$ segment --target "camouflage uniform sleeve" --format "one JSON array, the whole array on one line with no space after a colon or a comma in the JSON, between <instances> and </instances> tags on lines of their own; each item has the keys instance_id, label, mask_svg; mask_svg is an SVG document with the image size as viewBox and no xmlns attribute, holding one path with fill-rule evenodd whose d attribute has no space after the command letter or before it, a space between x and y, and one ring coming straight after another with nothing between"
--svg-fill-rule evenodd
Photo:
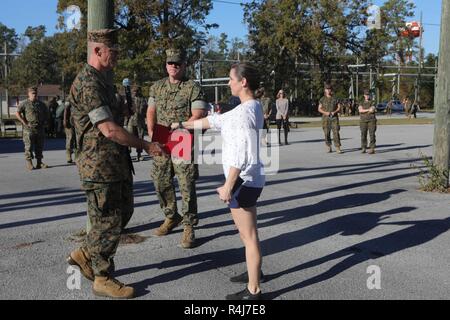
<instances>
[{"instance_id":1,"label":"camouflage uniform sleeve","mask_svg":"<svg viewBox=\"0 0 450 320\"><path fill-rule=\"evenodd\" d=\"M94 82L88 82L84 87L82 91L80 104L84 107L86 113L88 113L91 122L95 125L102 121L109 119L113 120L113 116L109 105L108 104L108 98L98 84Z\"/></svg>"},{"instance_id":2,"label":"camouflage uniform sleeve","mask_svg":"<svg viewBox=\"0 0 450 320\"><path fill-rule=\"evenodd\" d=\"M319 105L323 105L321 106L324 107L324 98L322 97L319 101Z\"/></svg>"},{"instance_id":3,"label":"camouflage uniform sleeve","mask_svg":"<svg viewBox=\"0 0 450 320\"><path fill-rule=\"evenodd\" d=\"M17 110L19 114L23 115L22 116L24 115L25 107L25 102L21 102L23 103L20 103Z\"/></svg>"},{"instance_id":4,"label":"camouflage uniform sleeve","mask_svg":"<svg viewBox=\"0 0 450 320\"><path fill-rule=\"evenodd\" d=\"M155 84L151 86L149 92L149 97L147 103L147 107L150 108L156 108L156 84Z\"/></svg>"},{"instance_id":5,"label":"camouflage uniform sleeve","mask_svg":"<svg viewBox=\"0 0 450 320\"><path fill-rule=\"evenodd\" d=\"M196 83L194 83L194 85L191 96L191 110L207 110L208 106L205 100L205 96L200 86Z\"/></svg>"}]
</instances>

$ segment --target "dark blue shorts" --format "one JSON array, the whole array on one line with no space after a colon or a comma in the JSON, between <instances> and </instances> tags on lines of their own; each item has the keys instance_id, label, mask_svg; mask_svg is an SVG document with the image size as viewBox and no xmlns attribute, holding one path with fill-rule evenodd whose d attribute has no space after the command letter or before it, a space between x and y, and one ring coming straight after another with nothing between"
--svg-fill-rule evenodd
<instances>
[{"instance_id":1,"label":"dark blue shorts","mask_svg":"<svg viewBox=\"0 0 450 320\"><path fill-rule=\"evenodd\" d=\"M244 182L241 178L239 178L235 185L232 191L232 197L228 206L231 209L246 208L250 208L256 206L257 200L262 192L263 188L246 187L241 184Z\"/></svg>"}]
</instances>

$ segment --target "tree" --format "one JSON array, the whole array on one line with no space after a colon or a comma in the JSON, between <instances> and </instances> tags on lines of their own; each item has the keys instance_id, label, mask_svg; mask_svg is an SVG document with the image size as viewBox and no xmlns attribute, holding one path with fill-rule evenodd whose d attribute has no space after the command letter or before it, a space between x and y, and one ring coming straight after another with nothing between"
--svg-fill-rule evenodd
<instances>
[{"instance_id":1,"label":"tree","mask_svg":"<svg viewBox=\"0 0 450 320\"><path fill-rule=\"evenodd\" d=\"M115 70L115 80L120 83L122 78L131 78L135 83L142 84L150 82L165 75L164 62L164 51L170 46L182 47L188 49L190 60L198 59L199 50L206 42L207 31L218 25L206 23L206 17L212 8L212 0L197 0L193 1L183 0L166 0L158 1L136 0L115 0L115 26L120 29L119 42L122 49L119 58L118 66ZM58 11L61 15L70 4L79 6L83 16L87 17L87 1L79 0L58 0ZM82 19L82 31L86 32L87 19ZM64 22L61 16L60 21L60 28L64 29Z\"/></svg>"},{"instance_id":2,"label":"tree","mask_svg":"<svg viewBox=\"0 0 450 320\"><path fill-rule=\"evenodd\" d=\"M413 10L415 6L413 2L406 0L387 0L381 8L383 25L388 36L387 43L387 50L394 60L399 59L402 64L406 62L405 55L407 49L412 48L413 43L412 39L401 36L401 32L405 26L406 20L408 17L412 17L414 14Z\"/></svg>"},{"instance_id":3,"label":"tree","mask_svg":"<svg viewBox=\"0 0 450 320\"><path fill-rule=\"evenodd\" d=\"M45 26L41 25L40 26L34 27L28 26L24 34L32 42L42 41L43 40L45 36L46 30Z\"/></svg>"},{"instance_id":4,"label":"tree","mask_svg":"<svg viewBox=\"0 0 450 320\"><path fill-rule=\"evenodd\" d=\"M14 29L9 28L0 22L0 52L4 53L4 48L5 42L8 53L14 52L16 50L18 43L18 37ZM0 61L0 80L1 85L4 85L5 75L5 67L4 69L5 59L8 66L8 70L11 66L11 59L6 59L2 58Z\"/></svg>"},{"instance_id":5,"label":"tree","mask_svg":"<svg viewBox=\"0 0 450 320\"><path fill-rule=\"evenodd\" d=\"M282 87L291 89L295 86L294 81L297 77L298 63L312 63L312 86L317 98L323 93L323 81L330 78L340 61L340 56L345 56L348 52L359 53L362 47L362 40L360 36L362 22L365 18L368 1L364 0L359 1L345 0L340 1L328 0L266 0L262 1L253 1L245 6L245 20L249 26L249 40L252 44L252 58L262 66L266 83L271 83L274 90ZM304 86L298 82L298 86Z\"/></svg>"}]
</instances>

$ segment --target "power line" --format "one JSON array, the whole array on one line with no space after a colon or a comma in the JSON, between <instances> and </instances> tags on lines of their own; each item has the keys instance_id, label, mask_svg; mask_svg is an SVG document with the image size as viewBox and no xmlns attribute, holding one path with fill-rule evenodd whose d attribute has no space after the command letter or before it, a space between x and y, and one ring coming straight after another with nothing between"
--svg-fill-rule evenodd
<instances>
[{"instance_id":1,"label":"power line","mask_svg":"<svg viewBox=\"0 0 450 320\"><path fill-rule=\"evenodd\" d=\"M240 3L235 2L220 0L211 0L214 2L222 3L227 4L240 5L240 6L244 4L245 3L238 2Z\"/></svg>"}]
</instances>

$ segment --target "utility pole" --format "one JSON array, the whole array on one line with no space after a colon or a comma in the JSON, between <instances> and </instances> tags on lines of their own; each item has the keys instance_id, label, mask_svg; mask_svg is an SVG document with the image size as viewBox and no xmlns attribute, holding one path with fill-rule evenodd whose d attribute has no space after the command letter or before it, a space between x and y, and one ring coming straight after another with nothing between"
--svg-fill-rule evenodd
<instances>
[{"instance_id":1,"label":"utility pole","mask_svg":"<svg viewBox=\"0 0 450 320\"><path fill-rule=\"evenodd\" d=\"M114 0L88 0L88 31L102 29L109 29L113 28L114 22ZM113 84L113 71L107 73L107 81ZM88 216L87 221L86 228L87 234L91 229L92 225ZM88 48L88 61L89 59L89 46Z\"/></svg>"},{"instance_id":2,"label":"utility pole","mask_svg":"<svg viewBox=\"0 0 450 320\"><path fill-rule=\"evenodd\" d=\"M6 106L8 119L10 119L9 101L8 80L8 74L9 72L7 62L8 57L15 57L20 56L20 54L12 53L8 53L6 40L4 43L4 53L0 53L0 56L4 56L4 73L5 79L4 77L5 90ZM3 120L3 107L0 101L0 120Z\"/></svg>"},{"instance_id":3,"label":"utility pole","mask_svg":"<svg viewBox=\"0 0 450 320\"><path fill-rule=\"evenodd\" d=\"M423 60L423 53L422 49L423 31L422 12L421 10L420 17L420 31L419 50L419 60L418 73L416 89L415 102L417 104L420 106L420 90L421 76Z\"/></svg>"},{"instance_id":4,"label":"utility pole","mask_svg":"<svg viewBox=\"0 0 450 320\"><path fill-rule=\"evenodd\" d=\"M5 91L6 105L8 118L10 117L9 106L9 100L8 83L7 81L8 77L7 57L8 56L7 49L7 45L6 40L5 38L4 47L4 77ZM1 117L1 121L3 124L3 106L1 106L1 113L0 111Z\"/></svg>"},{"instance_id":5,"label":"utility pole","mask_svg":"<svg viewBox=\"0 0 450 320\"><path fill-rule=\"evenodd\" d=\"M356 70L356 101L359 101L359 57L357 57L356 60L356 67L357 65Z\"/></svg>"},{"instance_id":6,"label":"utility pole","mask_svg":"<svg viewBox=\"0 0 450 320\"><path fill-rule=\"evenodd\" d=\"M114 0L88 0L88 32L93 30L104 29L109 29L113 28L114 24ZM108 75L107 80L112 83L113 79L113 74L111 71ZM88 60L90 54L88 48Z\"/></svg>"},{"instance_id":7,"label":"utility pole","mask_svg":"<svg viewBox=\"0 0 450 320\"><path fill-rule=\"evenodd\" d=\"M450 138L450 117L449 119L450 105L448 102L450 95L450 39L448 35L450 32L450 2L446 0L441 1L442 7L439 56L437 84L435 88L435 98L434 102L435 108L435 123L434 140L433 144L434 150L433 161L437 168L443 171L449 170ZM443 185L448 186L448 176L442 178Z\"/></svg>"}]
</instances>

